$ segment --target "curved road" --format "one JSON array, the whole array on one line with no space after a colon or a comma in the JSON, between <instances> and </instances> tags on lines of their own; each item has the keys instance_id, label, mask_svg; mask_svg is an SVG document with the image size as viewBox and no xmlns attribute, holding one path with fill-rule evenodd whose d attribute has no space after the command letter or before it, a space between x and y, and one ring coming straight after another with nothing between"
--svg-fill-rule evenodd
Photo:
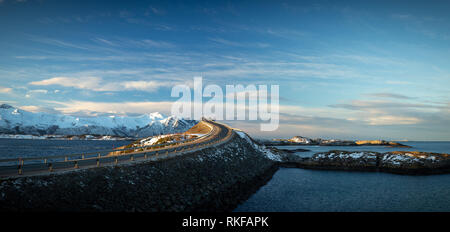
<instances>
[{"instance_id":1,"label":"curved road","mask_svg":"<svg viewBox=\"0 0 450 232\"><path fill-rule=\"evenodd\" d=\"M22 176L45 175L52 173L59 172L75 171L79 169L96 168L96 167L116 165L130 165L138 162L153 161L165 159L200 150L206 148L222 144L228 141L233 136L233 130L229 127L223 124L207 120L202 121L211 128L210 132L205 136L194 139L190 139L182 141L143 147L139 147L117 150L107 150L96 153L80 154L57 156L52 156L35 158L13 159L6 159L0 160L0 179ZM125 154L111 155L112 152L117 152L122 150Z\"/></svg>"}]
</instances>

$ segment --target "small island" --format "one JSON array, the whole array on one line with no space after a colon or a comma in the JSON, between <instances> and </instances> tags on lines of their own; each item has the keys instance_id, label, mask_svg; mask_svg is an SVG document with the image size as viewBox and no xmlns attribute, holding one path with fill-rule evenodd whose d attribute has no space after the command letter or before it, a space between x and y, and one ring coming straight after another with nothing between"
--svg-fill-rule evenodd
<instances>
[{"instance_id":1,"label":"small island","mask_svg":"<svg viewBox=\"0 0 450 232\"><path fill-rule=\"evenodd\" d=\"M421 152L415 151L397 151L382 153L367 151L362 151L354 152L338 150L331 150L333 151L315 153L312 157L306 158L293 155L286 155L284 167L294 167L312 169L342 170L353 171L379 171L399 174L420 175L437 174L450 173L450 154Z\"/></svg>"},{"instance_id":2,"label":"small island","mask_svg":"<svg viewBox=\"0 0 450 232\"><path fill-rule=\"evenodd\" d=\"M269 146L279 146L302 145L307 145L330 146L379 146L400 147L409 148L411 147L397 142L381 140L356 140L354 141L350 140L328 139L316 138L314 139L306 137L300 136L295 136L289 139L275 139L268 141L261 141L264 145Z\"/></svg>"}]
</instances>

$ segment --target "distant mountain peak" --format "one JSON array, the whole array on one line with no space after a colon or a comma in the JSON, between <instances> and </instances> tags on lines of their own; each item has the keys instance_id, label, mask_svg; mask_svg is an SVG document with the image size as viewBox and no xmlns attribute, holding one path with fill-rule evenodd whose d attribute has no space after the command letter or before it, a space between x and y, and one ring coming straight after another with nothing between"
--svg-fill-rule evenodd
<instances>
[{"instance_id":1,"label":"distant mountain peak","mask_svg":"<svg viewBox=\"0 0 450 232\"><path fill-rule=\"evenodd\" d=\"M162 134L175 133L184 132L196 124L196 121L182 119L175 116L167 116L158 112L151 113L135 117L119 116L78 117L67 115L44 113L34 113L16 108L3 103L0 107L0 134L16 134L39 135L79 135L88 134L131 137L145 137Z\"/></svg>"},{"instance_id":2,"label":"distant mountain peak","mask_svg":"<svg viewBox=\"0 0 450 232\"><path fill-rule=\"evenodd\" d=\"M10 109L15 108L13 106L6 104L2 104L1 103L0 108L5 109Z\"/></svg>"},{"instance_id":3,"label":"distant mountain peak","mask_svg":"<svg viewBox=\"0 0 450 232\"><path fill-rule=\"evenodd\" d=\"M149 116L151 119L162 119L167 117L163 114L159 112L152 112L154 113L150 113Z\"/></svg>"}]
</instances>

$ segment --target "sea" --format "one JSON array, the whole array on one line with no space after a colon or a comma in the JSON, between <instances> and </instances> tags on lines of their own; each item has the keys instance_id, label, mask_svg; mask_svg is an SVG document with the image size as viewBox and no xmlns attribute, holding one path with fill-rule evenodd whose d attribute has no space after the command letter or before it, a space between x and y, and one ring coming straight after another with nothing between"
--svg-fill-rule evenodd
<instances>
[{"instance_id":1,"label":"sea","mask_svg":"<svg viewBox=\"0 0 450 232\"><path fill-rule=\"evenodd\" d=\"M77 154L104 150L108 150L129 144L133 141L121 140L61 140L39 139L12 139L0 138L0 159L20 158L41 157L45 156L64 155Z\"/></svg>"}]
</instances>

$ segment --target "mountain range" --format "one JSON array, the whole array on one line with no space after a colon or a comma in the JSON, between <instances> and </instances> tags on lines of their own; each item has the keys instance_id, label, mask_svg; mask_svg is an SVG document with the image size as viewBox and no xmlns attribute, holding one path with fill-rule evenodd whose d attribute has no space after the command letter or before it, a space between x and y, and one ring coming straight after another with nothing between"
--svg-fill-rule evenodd
<instances>
[{"instance_id":1,"label":"mountain range","mask_svg":"<svg viewBox=\"0 0 450 232\"><path fill-rule=\"evenodd\" d=\"M67 115L39 112L35 113L23 110L3 103L0 107L0 134L15 134L38 135L83 135L87 134L96 135L106 135L128 137L145 137L162 134L175 133L186 131L197 123L195 120L189 120L181 119L175 116L166 116L157 112L134 117L122 116L81 117Z\"/></svg>"}]
</instances>

